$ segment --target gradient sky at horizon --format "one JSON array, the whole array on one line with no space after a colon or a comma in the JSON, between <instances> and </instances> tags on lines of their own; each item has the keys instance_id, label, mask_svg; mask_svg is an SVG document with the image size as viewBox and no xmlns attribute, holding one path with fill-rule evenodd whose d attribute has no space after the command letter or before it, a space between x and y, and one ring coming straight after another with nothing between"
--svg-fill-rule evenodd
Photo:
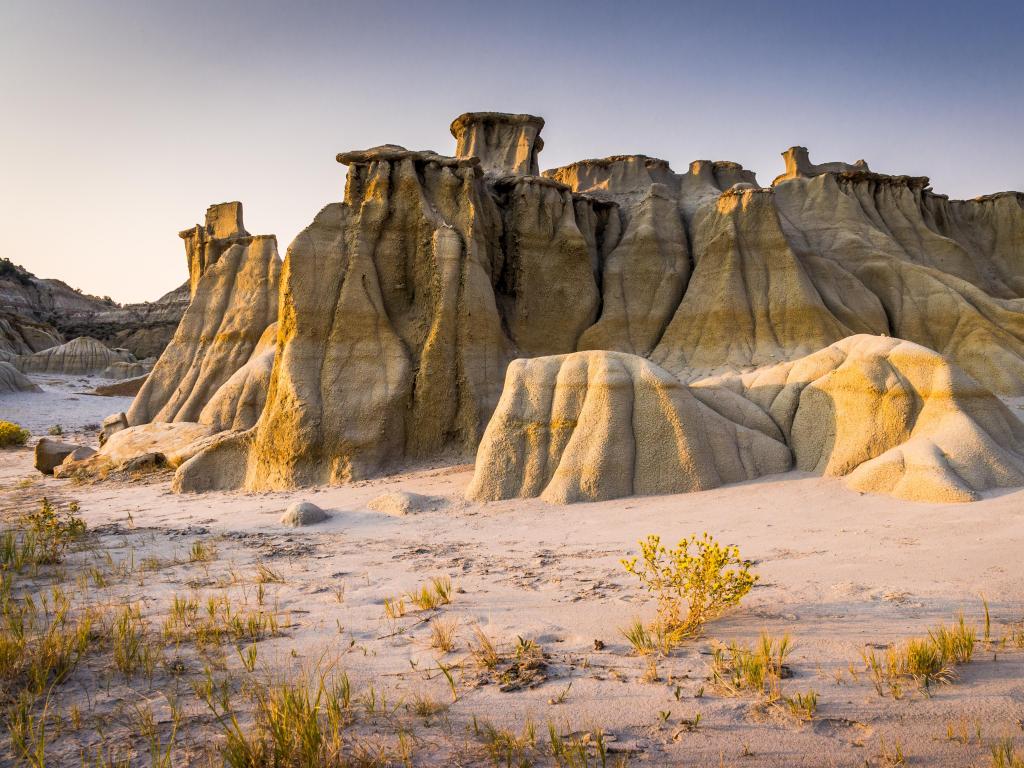
<instances>
[{"instance_id":1,"label":"gradient sky at horizon","mask_svg":"<svg viewBox=\"0 0 1024 768\"><path fill-rule=\"evenodd\" d=\"M0 0L0 253L36 273L118 301L153 300L182 282L187 274L179 231L201 220L208 203L242 199L249 232L277 234L282 251L324 204L341 198L345 169L333 161L336 152L388 143L452 153L451 118L470 110L530 112L546 118L542 168L609 154L643 153L668 159L678 171L695 158L738 160L766 185L783 168L779 153L794 143L810 147L812 161L867 159L873 170L930 176L935 190L960 198L1024 187L1023 3L1016 2L701 2L391 2L292 2Z\"/></svg>"}]
</instances>

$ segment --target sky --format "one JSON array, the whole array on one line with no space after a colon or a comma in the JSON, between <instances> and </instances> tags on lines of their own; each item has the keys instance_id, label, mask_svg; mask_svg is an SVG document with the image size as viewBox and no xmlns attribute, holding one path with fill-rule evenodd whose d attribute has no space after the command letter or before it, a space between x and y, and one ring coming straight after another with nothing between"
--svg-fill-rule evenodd
<instances>
[{"instance_id":1,"label":"sky","mask_svg":"<svg viewBox=\"0 0 1024 768\"><path fill-rule=\"evenodd\" d=\"M756 171L763 185L783 170L780 153L792 144L808 146L813 162L866 159L874 171L930 176L935 190L959 198L1024 187L1024 57L1024 3L897 0L844 2L749 2L459 1L275 2L59 0L0 0L0 254L36 273L121 302L157 299L188 276L179 231L201 222L210 203L241 199L251 234L277 234L281 253L323 205L342 198L345 169L333 160L338 152L389 143L451 154L455 145L447 126L462 111L530 112L546 118L541 167L553 167L584 158L637 152L664 158L679 172L693 159L734 160Z\"/></svg>"}]
</instances>

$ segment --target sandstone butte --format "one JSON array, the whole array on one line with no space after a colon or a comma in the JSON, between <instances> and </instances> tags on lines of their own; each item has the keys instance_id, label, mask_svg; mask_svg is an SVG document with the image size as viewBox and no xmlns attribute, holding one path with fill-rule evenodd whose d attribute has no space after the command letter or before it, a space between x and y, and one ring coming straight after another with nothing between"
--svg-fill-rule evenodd
<instances>
[{"instance_id":1,"label":"sandstone butte","mask_svg":"<svg viewBox=\"0 0 1024 768\"><path fill-rule=\"evenodd\" d=\"M337 155L348 171L343 201L327 203L279 260L274 237L247 234L238 202L211 206L204 224L184 232L192 298L176 332L127 414L106 420L107 445L85 462L115 464L168 445L176 491L277 489L358 480L425 459L477 457L468 497L484 500L531 496L562 502L700 490L794 468L844 478L853 488L921 500L969 501L990 488L1024 485L1024 428L999 397L1024 395L1024 196L1012 191L960 202L931 191L927 178L875 173L865 162L813 164L802 146L784 152L785 172L766 188L737 163L697 160L679 174L664 160L634 154L587 160L539 173L541 117L470 112L454 120L455 157L387 145Z\"/></svg>"}]
</instances>

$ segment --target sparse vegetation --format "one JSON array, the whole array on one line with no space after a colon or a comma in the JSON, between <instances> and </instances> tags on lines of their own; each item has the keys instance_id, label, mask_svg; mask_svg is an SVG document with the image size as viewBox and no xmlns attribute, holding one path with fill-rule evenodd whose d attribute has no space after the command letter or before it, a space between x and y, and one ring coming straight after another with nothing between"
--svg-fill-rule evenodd
<instances>
[{"instance_id":1,"label":"sparse vegetation","mask_svg":"<svg viewBox=\"0 0 1024 768\"><path fill-rule=\"evenodd\" d=\"M405 598L418 610L423 611L436 609L451 602L452 584L448 576L434 578L429 584L422 585L417 589L406 594Z\"/></svg>"},{"instance_id":2,"label":"sparse vegetation","mask_svg":"<svg viewBox=\"0 0 1024 768\"><path fill-rule=\"evenodd\" d=\"M723 648L716 648L713 653L711 668L711 679L715 685L730 695L749 693L765 696L770 703L781 699L781 682L786 671L785 662L793 647L787 634L776 641L766 632L761 635L759 642L752 648L735 643Z\"/></svg>"},{"instance_id":3,"label":"sparse vegetation","mask_svg":"<svg viewBox=\"0 0 1024 768\"><path fill-rule=\"evenodd\" d=\"M470 648L471 656L478 666L484 669L491 670L496 668L500 659L496 649L493 643L481 627L477 624L473 629L475 641L470 643Z\"/></svg>"},{"instance_id":4,"label":"sparse vegetation","mask_svg":"<svg viewBox=\"0 0 1024 768\"><path fill-rule=\"evenodd\" d=\"M992 768L1024 768L1024 757L1018 756L1015 752L1015 747L1012 739L1005 738L994 744L991 750L992 757L991 764Z\"/></svg>"},{"instance_id":5,"label":"sparse vegetation","mask_svg":"<svg viewBox=\"0 0 1024 768\"><path fill-rule=\"evenodd\" d=\"M968 626L961 615L956 623L950 627L940 626L929 632L928 637L911 639L889 648L880 656L873 650L864 650L863 657L866 669L870 674L876 690L881 697L888 694L899 700L904 695L906 682L914 682L927 694L933 685L951 683L956 677L956 665L970 663L977 637L975 628Z\"/></svg>"},{"instance_id":6,"label":"sparse vegetation","mask_svg":"<svg viewBox=\"0 0 1024 768\"><path fill-rule=\"evenodd\" d=\"M0 420L0 448L19 446L24 445L30 436L30 432L19 425L12 422Z\"/></svg>"},{"instance_id":7,"label":"sparse vegetation","mask_svg":"<svg viewBox=\"0 0 1024 768\"><path fill-rule=\"evenodd\" d=\"M51 436L62 436L64 433L63 427L59 424L55 424L48 429L47 434Z\"/></svg>"},{"instance_id":8,"label":"sparse vegetation","mask_svg":"<svg viewBox=\"0 0 1024 768\"><path fill-rule=\"evenodd\" d=\"M196 540L192 545L189 552L189 563L199 563L211 561L216 555L216 547L201 540Z\"/></svg>"},{"instance_id":9,"label":"sparse vegetation","mask_svg":"<svg viewBox=\"0 0 1024 768\"><path fill-rule=\"evenodd\" d=\"M656 597L658 614L654 627L664 636L664 644L669 646L699 635L706 623L741 601L757 581L757 576L750 572L751 563L741 559L738 547L723 546L705 532L700 538L695 535L680 541L676 547L666 548L655 534L640 542L641 557L622 560L625 570L638 578L643 588Z\"/></svg>"},{"instance_id":10,"label":"sparse vegetation","mask_svg":"<svg viewBox=\"0 0 1024 768\"><path fill-rule=\"evenodd\" d=\"M210 677L198 691L224 731L225 743L222 753L225 766L236 768L324 766L330 768L351 765L345 755L346 742L345 731L352 718L347 683L341 684L325 673L317 673L311 681L303 676L293 682L277 681L268 683L253 681L250 686L250 696L254 705L253 726L243 726L229 694Z\"/></svg>"},{"instance_id":11,"label":"sparse vegetation","mask_svg":"<svg viewBox=\"0 0 1024 768\"><path fill-rule=\"evenodd\" d=\"M908 763L900 741L897 739L890 746L883 737L880 741L880 749L879 758L880 764L886 768L900 768Z\"/></svg>"},{"instance_id":12,"label":"sparse vegetation","mask_svg":"<svg viewBox=\"0 0 1024 768\"><path fill-rule=\"evenodd\" d=\"M654 653L656 649L656 645L652 636L643 623L640 618L634 618L631 624L627 627L620 630L621 633L630 644L636 654L642 656L646 656Z\"/></svg>"},{"instance_id":13,"label":"sparse vegetation","mask_svg":"<svg viewBox=\"0 0 1024 768\"><path fill-rule=\"evenodd\" d=\"M439 617L432 620L430 624L430 645L444 653L451 653L455 648L455 639L458 623L456 619Z\"/></svg>"}]
</instances>

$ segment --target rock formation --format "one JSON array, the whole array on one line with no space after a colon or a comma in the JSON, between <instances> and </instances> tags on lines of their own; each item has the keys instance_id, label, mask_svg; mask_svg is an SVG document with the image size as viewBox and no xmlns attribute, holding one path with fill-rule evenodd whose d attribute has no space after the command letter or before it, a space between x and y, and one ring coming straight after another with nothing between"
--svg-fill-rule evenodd
<instances>
[{"instance_id":1,"label":"rock formation","mask_svg":"<svg viewBox=\"0 0 1024 768\"><path fill-rule=\"evenodd\" d=\"M101 298L84 294L57 280L40 279L6 259L0 260L0 356L30 354L61 344L68 339L84 336L96 338L108 346L126 348L139 358L159 355L170 339L189 300L187 284L152 302L118 305L108 298Z\"/></svg>"},{"instance_id":2,"label":"rock formation","mask_svg":"<svg viewBox=\"0 0 1024 768\"><path fill-rule=\"evenodd\" d=\"M219 388L248 361L268 326L276 320L281 266L274 235L250 236L242 229L240 204L231 203L209 207L205 228L199 226L182 234L190 260L190 280L195 286L194 293L171 342L160 357L127 413L128 423L133 426L152 422L196 422Z\"/></svg>"},{"instance_id":3,"label":"rock formation","mask_svg":"<svg viewBox=\"0 0 1024 768\"><path fill-rule=\"evenodd\" d=\"M164 422L156 422L149 424L125 428L111 433L104 439L99 450L78 460L65 460L56 462L61 465L56 473L61 476L102 476L111 471L133 471L138 469L176 468L218 439L216 431L207 426L189 422L168 423Z\"/></svg>"},{"instance_id":4,"label":"rock formation","mask_svg":"<svg viewBox=\"0 0 1024 768\"><path fill-rule=\"evenodd\" d=\"M108 366L101 371L100 375L104 378L115 380L121 380L141 377L146 375L151 369L155 361L149 360L147 361L126 361L116 362Z\"/></svg>"},{"instance_id":5,"label":"rock formation","mask_svg":"<svg viewBox=\"0 0 1024 768\"><path fill-rule=\"evenodd\" d=\"M759 432L732 423L696 399L678 379L641 357L620 353L597 351L516 361L509 366L503 395L486 431L477 454L476 472L466 495L477 500L538 496L555 503L610 499L635 494L676 493L703 490L790 469L792 458L787 446Z\"/></svg>"},{"instance_id":6,"label":"rock formation","mask_svg":"<svg viewBox=\"0 0 1024 768\"><path fill-rule=\"evenodd\" d=\"M34 467L43 474L54 474L55 468L68 460L77 461L86 459L96 454L95 450L86 446L59 441L44 437L39 440L34 449Z\"/></svg>"},{"instance_id":7,"label":"rock formation","mask_svg":"<svg viewBox=\"0 0 1024 768\"><path fill-rule=\"evenodd\" d=\"M219 431L231 430L240 431L249 429L255 425L264 407L275 358L278 324L274 322L267 326L246 363L229 377L217 390L201 411L198 421Z\"/></svg>"},{"instance_id":8,"label":"rock formation","mask_svg":"<svg viewBox=\"0 0 1024 768\"><path fill-rule=\"evenodd\" d=\"M245 233L238 204L213 206L204 225L185 232L192 299L176 334L128 413L128 423L198 422L211 431L209 443L177 470L175 490L226 488L270 489L358 480L415 460L480 451L471 494L480 499L532 494L563 501L704 488L797 466L847 477L850 484L910 497L965 500L998 485L1017 482L1017 426L993 395L1024 396L1024 197L1014 192L957 202L931 192L926 178L873 173L865 162L812 164L801 146L784 152L786 171L767 189L736 162L697 160L679 174L666 161L638 154L586 160L539 174L540 117L469 112L453 121L456 157L386 145L337 156L349 168L343 201L326 205L290 246L280 277L273 243ZM827 419L861 420L878 417L867 431L835 429Z\"/></svg>"},{"instance_id":9,"label":"rock formation","mask_svg":"<svg viewBox=\"0 0 1024 768\"><path fill-rule=\"evenodd\" d=\"M505 390L478 450L475 475L466 495L481 501L534 495L555 503L609 499L627 495L699 490L789 469L791 448L798 469L819 474L845 477L852 488L921 501L972 501L987 489L1024 485L1024 426L998 398L935 352L903 340L857 334L802 359L695 384L692 388L642 358L603 352L519 360L510 365ZM764 415L761 420L738 410L731 395L738 395Z\"/></svg>"},{"instance_id":10,"label":"rock formation","mask_svg":"<svg viewBox=\"0 0 1024 768\"><path fill-rule=\"evenodd\" d=\"M486 173L501 175L539 175L538 154L544 147L539 135L544 123L543 118L525 114L514 115L490 112L464 113L452 122L450 129L457 142L456 158L477 158Z\"/></svg>"},{"instance_id":11,"label":"rock formation","mask_svg":"<svg viewBox=\"0 0 1024 768\"><path fill-rule=\"evenodd\" d=\"M807 178L825 174L862 171L869 171L867 163L863 160L859 160L852 164L841 162L832 162L821 164L814 164L810 162L808 149L800 146L794 146L781 153L785 163L785 172L773 179L773 186L781 182L795 178Z\"/></svg>"},{"instance_id":12,"label":"rock formation","mask_svg":"<svg viewBox=\"0 0 1024 768\"><path fill-rule=\"evenodd\" d=\"M112 383L100 385L94 388L92 394L100 396L114 396L133 397L138 394L148 377L148 373L137 377L117 380Z\"/></svg>"},{"instance_id":13,"label":"rock formation","mask_svg":"<svg viewBox=\"0 0 1024 768\"><path fill-rule=\"evenodd\" d=\"M330 517L325 511L313 503L305 501L300 501L290 504L280 519L280 524L290 527L303 527L317 524L326 520Z\"/></svg>"},{"instance_id":14,"label":"rock formation","mask_svg":"<svg viewBox=\"0 0 1024 768\"><path fill-rule=\"evenodd\" d=\"M6 393L23 392L36 392L41 391L39 387L9 362L0 360L0 394Z\"/></svg>"},{"instance_id":15,"label":"rock formation","mask_svg":"<svg viewBox=\"0 0 1024 768\"><path fill-rule=\"evenodd\" d=\"M38 323L13 313L0 314L0 360L10 361L21 355L30 355L34 353L57 345L61 343L60 333L54 328L45 324Z\"/></svg>"},{"instance_id":16,"label":"rock formation","mask_svg":"<svg viewBox=\"0 0 1024 768\"><path fill-rule=\"evenodd\" d=\"M134 357L129 351L122 349L111 349L95 339L88 337L79 337L68 342L30 355L19 356L14 363L20 370L26 373L60 374L71 375L99 374L109 367L119 363L135 363Z\"/></svg>"}]
</instances>

